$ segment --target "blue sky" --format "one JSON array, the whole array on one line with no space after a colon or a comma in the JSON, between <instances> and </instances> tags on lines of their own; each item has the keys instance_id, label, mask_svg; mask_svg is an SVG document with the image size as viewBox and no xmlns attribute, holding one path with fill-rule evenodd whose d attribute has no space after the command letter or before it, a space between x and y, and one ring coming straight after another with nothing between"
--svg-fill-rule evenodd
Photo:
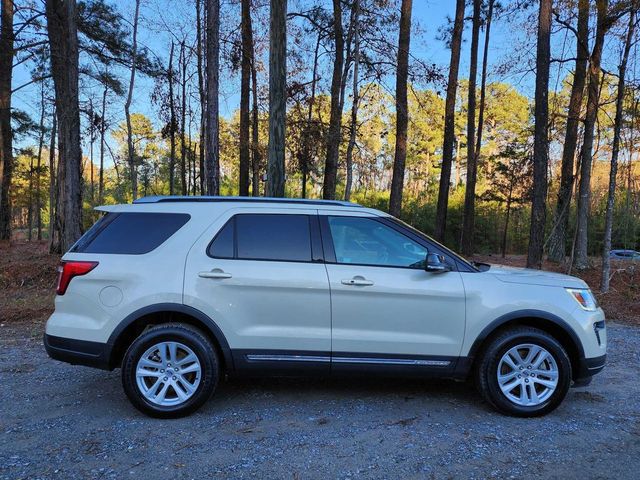
<instances>
[{"instance_id":1,"label":"blue sky","mask_svg":"<svg viewBox=\"0 0 640 480\"><path fill-rule=\"evenodd\" d=\"M516 21L512 18L503 18L496 19L492 26L489 54L489 81L507 81L525 95L532 97L534 76L533 70L523 74L533 57L534 51L526 51L524 59L513 60L509 57L516 51L523 51L514 47L521 44L525 38L531 38L531 29L535 34L535 25L528 25L520 18ZM195 31L191 18L195 15L192 1L184 2L177 0L143 0L142 11L145 19L140 28L140 42L166 62L168 55L169 34L166 28L155 27L163 24L171 26L170 31L177 35L181 29L185 31ZM413 19L419 26L411 41L411 55L439 66L447 73L450 52L437 37L439 28L445 24L447 16L453 17L455 12L455 0L414 0ZM137 79L132 111L144 113L158 126L156 107L149 100L154 85L152 80L139 75ZM239 75L232 76L223 73L221 80L221 94L220 103L222 115L228 116L238 108ZM38 118L39 88L34 85L17 91L14 97L14 107L30 112L34 118ZM563 33L555 34L552 42L554 53L560 55L563 49L566 56L571 56L574 48L571 39ZM469 42L470 30L468 21L465 30L460 69L460 78L468 77L469 61ZM556 83L564 77L570 64L555 64L552 69L550 88L554 88ZM111 114L116 121L124 118L123 99L113 99L110 106ZM29 72L24 64L14 71L14 88L29 79ZM116 3L125 18L132 18L133 1ZM496 75L496 66L511 62L515 63L508 74ZM268 8L262 8L260 16L264 19L268 13ZM295 7L296 0L289 0L290 10ZM467 6L466 16L471 15L471 8ZM234 16L232 22L240 20ZM124 71L123 78L129 78ZM483 42L481 31L480 46Z\"/></svg>"}]
</instances>

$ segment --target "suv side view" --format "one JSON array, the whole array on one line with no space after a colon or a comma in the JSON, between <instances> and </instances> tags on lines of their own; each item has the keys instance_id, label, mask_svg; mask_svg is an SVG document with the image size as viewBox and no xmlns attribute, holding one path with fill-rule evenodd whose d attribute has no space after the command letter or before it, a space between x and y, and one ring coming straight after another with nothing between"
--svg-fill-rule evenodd
<instances>
[{"instance_id":1,"label":"suv side view","mask_svg":"<svg viewBox=\"0 0 640 480\"><path fill-rule=\"evenodd\" d=\"M583 280L561 274L470 263L434 240L383 212L346 202L234 197L145 197L131 204L99 207L106 214L62 257L54 312L47 322L44 343L51 358L109 370L121 367L124 392L138 410L156 417L179 417L195 411L212 395L220 378L227 375L379 374L397 376L443 377L459 380L474 379L484 399L502 413L520 416L542 415L559 406L571 385L586 385L605 365L607 339L604 315Z\"/></svg>"}]
</instances>

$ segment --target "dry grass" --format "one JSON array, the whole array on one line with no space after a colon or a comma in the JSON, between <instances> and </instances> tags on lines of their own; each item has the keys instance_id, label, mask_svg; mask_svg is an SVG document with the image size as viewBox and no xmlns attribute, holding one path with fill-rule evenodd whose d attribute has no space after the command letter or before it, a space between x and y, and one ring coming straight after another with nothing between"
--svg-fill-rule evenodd
<instances>
[{"instance_id":1,"label":"dry grass","mask_svg":"<svg viewBox=\"0 0 640 480\"><path fill-rule=\"evenodd\" d=\"M33 323L42 324L53 310L54 291L57 277L56 268L59 262L60 256L49 254L46 242L16 243L1 242L0 247L0 323Z\"/></svg>"},{"instance_id":2,"label":"dry grass","mask_svg":"<svg viewBox=\"0 0 640 480\"><path fill-rule=\"evenodd\" d=\"M56 269L60 256L49 254L46 243L4 242L0 244L0 324L5 327L21 325L41 326L53 310L53 304L56 279ZM600 269L598 260L598 266L582 272L573 271L572 274L583 278L591 287L596 294L608 317L620 322L640 325L640 265L636 263L622 262L612 262L612 270L611 291L606 294L598 294L600 279ZM526 257L514 255L503 258L497 256L477 256L476 260L490 263L514 266L524 266ZM566 266L545 262L543 269L566 273Z\"/></svg>"}]
</instances>

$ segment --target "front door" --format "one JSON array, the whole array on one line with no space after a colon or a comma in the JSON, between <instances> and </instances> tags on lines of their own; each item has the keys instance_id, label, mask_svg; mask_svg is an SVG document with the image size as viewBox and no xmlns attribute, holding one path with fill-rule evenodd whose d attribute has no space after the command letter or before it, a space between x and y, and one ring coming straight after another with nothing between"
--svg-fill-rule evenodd
<instances>
[{"instance_id":1,"label":"front door","mask_svg":"<svg viewBox=\"0 0 640 480\"><path fill-rule=\"evenodd\" d=\"M465 326L465 294L460 274L455 269L455 262L451 262L454 270L442 273L425 272L424 263L430 245L410 238L379 217L346 215L321 215L322 230L331 292L332 312L332 369L337 370L363 366L400 367L419 371L423 367L447 370L454 367L461 350Z\"/></svg>"},{"instance_id":2,"label":"front door","mask_svg":"<svg viewBox=\"0 0 640 480\"><path fill-rule=\"evenodd\" d=\"M238 208L226 214L210 228L192 248L188 256L185 273L184 302L208 315L221 329L231 347L235 369L266 369L294 373L310 370L328 372L330 364L330 299L327 275L322 259L317 210L279 209L276 214L257 208Z\"/></svg>"}]
</instances>

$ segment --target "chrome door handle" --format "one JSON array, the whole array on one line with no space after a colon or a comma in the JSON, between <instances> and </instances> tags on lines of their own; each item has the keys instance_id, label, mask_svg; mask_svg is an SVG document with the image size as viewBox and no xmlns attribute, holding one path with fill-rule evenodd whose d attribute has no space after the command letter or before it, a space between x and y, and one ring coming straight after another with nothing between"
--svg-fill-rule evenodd
<instances>
[{"instance_id":1,"label":"chrome door handle","mask_svg":"<svg viewBox=\"0 0 640 480\"><path fill-rule=\"evenodd\" d=\"M368 280L361 276L356 276L350 279L343 279L341 282L342 284L352 286L370 286L375 285L373 281Z\"/></svg>"},{"instance_id":2,"label":"chrome door handle","mask_svg":"<svg viewBox=\"0 0 640 480\"><path fill-rule=\"evenodd\" d=\"M231 278L232 274L224 272L223 270L219 269L214 269L210 271L202 271L198 273L198 276L202 278L217 279L224 279Z\"/></svg>"}]
</instances>

